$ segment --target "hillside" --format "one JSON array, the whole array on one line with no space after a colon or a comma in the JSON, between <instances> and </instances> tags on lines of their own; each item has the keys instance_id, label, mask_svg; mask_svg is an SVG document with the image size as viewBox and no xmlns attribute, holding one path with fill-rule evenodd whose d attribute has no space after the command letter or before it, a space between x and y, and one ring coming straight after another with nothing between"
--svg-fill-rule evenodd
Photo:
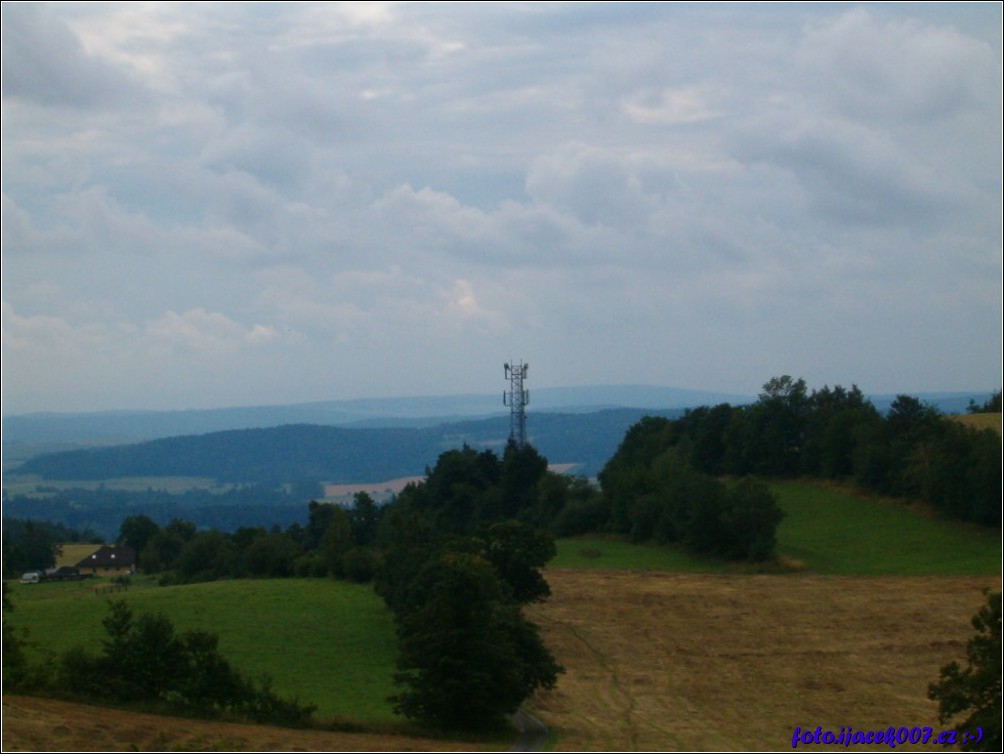
<instances>
[{"instance_id":1,"label":"hillside","mask_svg":"<svg viewBox=\"0 0 1004 754\"><path fill-rule=\"evenodd\" d=\"M510 421L506 416L420 428L355 428L309 425L293 425L262 429L235 430L158 439L140 443L60 452L30 459L14 472L47 480L104 480L127 477L208 477L224 483L287 482L307 479L332 483L375 482L423 473L444 450L468 445L502 450L508 435ZM681 411L649 411L642 409L613 409L588 413L534 414L527 419L531 443L554 463L576 463L576 473L594 474L614 452L629 427L647 413L673 417Z\"/></svg>"}]
</instances>

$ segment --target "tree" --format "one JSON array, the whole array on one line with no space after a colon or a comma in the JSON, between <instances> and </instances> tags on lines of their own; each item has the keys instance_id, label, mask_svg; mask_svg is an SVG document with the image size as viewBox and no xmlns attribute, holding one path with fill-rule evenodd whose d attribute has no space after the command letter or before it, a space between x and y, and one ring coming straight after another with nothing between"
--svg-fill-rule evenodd
<instances>
[{"instance_id":1,"label":"tree","mask_svg":"<svg viewBox=\"0 0 1004 754\"><path fill-rule=\"evenodd\" d=\"M355 492L353 506L349 513L351 521L352 535L354 543L359 546L366 546L371 545L375 537L380 517L380 509L370 495L364 491Z\"/></svg>"},{"instance_id":2,"label":"tree","mask_svg":"<svg viewBox=\"0 0 1004 754\"><path fill-rule=\"evenodd\" d=\"M964 669L954 661L942 667L939 681L929 685L928 698L939 702L939 720L943 725L962 715L969 715L954 727L964 750L1000 751L1002 747L1002 690L1001 686L1002 670L1001 650L1002 595L984 590L988 600L972 619L972 624L977 633L967 644L967 665ZM982 729L982 736L977 742L974 738L977 728Z\"/></svg>"},{"instance_id":3,"label":"tree","mask_svg":"<svg viewBox=\"0 0 1004 754\"><path fill-rule=\"evenodd\" d=\"M331 514L326 528L320 540L318 547L318 553L328 575L338 578L343 577L343 559L346 553L353 547L352 526L349 514L342 507L332 506Z\"/></svg>"},{"instance_id":4,"label":"tree","mask_svg":"<svg viewBox=\"0 0 1004 754\"><path fill-rule=\"evenodd\" d=\"M785 375L770 380L765 384L756 404L750 407L747 416L746 458L750 464L750 472L772 475L786 475L798 473L805 436L805 424L809 403L804 380Z\"/></svg>"},{"instance_id":5,"label":"tree","mask_svg":"<svg viewBox=\"0 0 1004 754\"><path fill-rule=\"evenodd\" d=\"M991 395L983 404L978 404L971 398L966 411L971 414L982 413L1000 413L1002 409L1002 391L999 390Z\"/></svg>"},{"instance_id":6,"label":"tree","mask_svg":"<svg viewBox=\"0 0 1004 754\"><path fill-rule=\"evenodd\" d=\"M196 531L195 525L191 522L176 518L149 539L143 553L143 567L146 572L152 573L170 570L175 567L176 562L185 544L195 537Z\"/></svg>"},{"instance_id":7,"label":"tree","mask_svg":"<svg viewBox=\"0 0 1004 754\"><path fill-rule=\"evenodd\" d=\"M25 632L19 631L13 628L8 621L8 613L15 608L9 599L7 582L2 583L2 687L4 692L15 691L25 686L30 674L30 668L25 648L26 643Z\"/></svg>"},{"instance_id":8,"label":"tree","mask_svg":"<svg viewBox=\"0 0 1004 754\"><path fill-rule=\"evenodd\" d=\"M149 516L142 514L127 517L121 522L117 544L131 547L137 554L141 554L152 538L160 532L160 528Z\"/></svg>"},{"instance_id":9,"label":"tree","mask_svg":"<svg viewBox=\"0 0 1004 754\"><path fill-rule=\"evenodd\" d=\"M489 562L476 554L447 552L428 561L410 586L408 598L398 613L399 657L394 681L405 689L392 699L398 713L446 729L481 730L503 726L507 717L537 688L552 688L561 669L541 640L536 627L523 618L510 590Z\"/></svg>"},{"instance_id":10,"label":"tree","mask_svg":"<svg viewBox=\"0 0 1004 754\"><path fill-rule=\"evenodd\" d=\"M3 573L8 576L13 576L28 570L40 570L53 567L60 548L53 534L51 525L32 521L9 521L5 518L3 536Z\"/></svg>"},{"instance_id":11,"label":"tree","mask_svg":"<svg viewBox=\"0 0 1004 754\"><path fill-rule=\"evenodd\" d=\"M553 536L544 531L514 520L497 522L488 527L478 539L481 546L481 555L493 565L499 575L509 586L516 601L522 603L544 601L550 594L550 588L539 569L556 556L557 551Z\"/></svg>"}]
</instances>

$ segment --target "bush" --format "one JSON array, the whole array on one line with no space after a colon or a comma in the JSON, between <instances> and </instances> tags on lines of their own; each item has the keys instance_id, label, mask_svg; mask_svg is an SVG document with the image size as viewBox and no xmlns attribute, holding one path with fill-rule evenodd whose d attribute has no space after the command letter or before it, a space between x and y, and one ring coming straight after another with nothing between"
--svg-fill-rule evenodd
<instances>
[{"instance_id":1,"label":"bush","mask_svg":"<svg viewBox=\"0 0 1004 754\"><path fill-rule=\"evenodd\" d=\"M346 552L342 559L342 571L345 577L353 581L364 583L372 581L382 565L382 556L379 550L369 547L353 547Z\"/></svg>"},{"instance_id":2,"label":"bush","mask_svg":"<svg viewBox=\"0 0 1004 754\"><path fill-rule=\"evenodd\" d=\"M927 697L939 702L939 721L944 724L963 715L968 715L955 727L963 750L1002 751L1002 689L1001 685L1002 671L1001 637L1002 615L1002 594L985 592L987 601L973 618L971 623L978 633L967 644L967 667L963 669L958 662L952 662L942 667L939 682L930 684ZM977 741L972 738L978 728L982 729L982 738Z\"/></svg>"},{"instance_id":3,"label":"bush","mask_svg":"<svg viewBox=\"0 0 1004 754\"><path fill-rule=\"evenodd\" d=\"M219 653L217 635L205 631L195 630L177 633L169 619L159 614L145 614L135 618L125 600L111 602L109 615L103 621L107 635L103 642L103 653L95 657L79 647L65 653L59 663L58 681L63 689L73 694L116 702L159 701L180 709L204 715L214 711L231 713L257 722L299 726L308 720L316 707L276 696L267 680L259 686L248 680Z\"/></svg>"}]
</instances>

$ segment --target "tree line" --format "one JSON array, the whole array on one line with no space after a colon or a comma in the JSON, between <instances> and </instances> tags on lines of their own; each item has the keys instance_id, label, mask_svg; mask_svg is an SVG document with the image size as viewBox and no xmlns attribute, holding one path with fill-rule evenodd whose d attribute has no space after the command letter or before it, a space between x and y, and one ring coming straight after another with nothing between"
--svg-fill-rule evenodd
<instances>
[{"instance_id":1,"label":"tree line","mask_svg":"<svg viewBox=\"0 0 1004 754\"><path fill-rule=\"evenodd\" d=\"M692 409L676 420L647 419L629 431L624 443L634 442L634 435L644 435L646 448L672 448L695 470L717 477L755 475L761 477L809 476L845 481L880 494L923 500L948 516L989 526L1001 526L1001 434L992 430L975 430L941 415L935 408L907 395L898 395L885 415L880 414L857 388L829 387L808 391L804 380L783 376L769 380L753 405L734 407L728 404ZM982 406L971 405L970 412L1000 407L1000 392Z\"/></svg>"}]
</instances>

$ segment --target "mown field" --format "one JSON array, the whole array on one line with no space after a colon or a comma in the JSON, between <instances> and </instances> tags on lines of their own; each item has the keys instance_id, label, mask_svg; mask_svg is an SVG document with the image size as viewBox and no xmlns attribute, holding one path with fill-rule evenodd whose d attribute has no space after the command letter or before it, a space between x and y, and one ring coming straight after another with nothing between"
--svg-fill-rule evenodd
<instances>
[{"instance_id":1,"label":"mown field","mask_svg":"<svg viewBox=\"0 0 1004 754\"><path fill-rule=\"evenodd\" d=\"M938 732L937 706L926 698L927 683L937 680L940 666L953 659L964 659L965 643L973 632L969 620L983 600L982 587L1000 588L1000 575L959 577L871 577L715 574L569 570L549 573L553 598L530 612L566 671L557 688L534 699L535 714L554 731L557 751L637 750L790 750L794 728L877 730L895 726L929 726ZM931 749L931 745L896 748Z\"/></svg>"},{"instance_id":2,"label":"mown field","mask_svg":"<svg viewBox=\"0 0 1004 754\"><path fill-rule=\"evenodd\" d=\"M563 540L547 574L553 597L530 611L565 670L557 689L534 698L530 709L554 730L553 747L560 750L788 749L794 727L869 728L937 726L935 705L926 699L927 684L937 679L939 666L963 656L972 617L983 599L981 588L1001 589L1001 534L938 519L894 501L861 498L834 487L792 481L775 487L787 516L779 531L779 549L787 565L766 573L669 549L648 547L600 538ZM270 674L279 692L318 704L321 719L353 720L392 733L397 723L385 699L393 690L394 635L390 614L369 588L324 580L236 581L178 587L158 587L138 578L126 596L135 609L168 613L179 628L204 627L220 634L221 649L248 674ZM86 583L14 586L12 622L27 627L39 645L58 652L78 642L97 649L107 602ZM262 728L260 738L243 731L224 748L248 750L449 748L445 742L366 743L330 732L318 747ZM171 748L212 748L214 739L154 730L147 723L130 747L157 748L151 736L173 736ZM59 743L20 745L12 737L34 724L5 701L4 749L43 748ZM75 735L74 725L60 723L66 737ZM500 748L490 743L459 748Z\"/></svg>"}]
</instances>

